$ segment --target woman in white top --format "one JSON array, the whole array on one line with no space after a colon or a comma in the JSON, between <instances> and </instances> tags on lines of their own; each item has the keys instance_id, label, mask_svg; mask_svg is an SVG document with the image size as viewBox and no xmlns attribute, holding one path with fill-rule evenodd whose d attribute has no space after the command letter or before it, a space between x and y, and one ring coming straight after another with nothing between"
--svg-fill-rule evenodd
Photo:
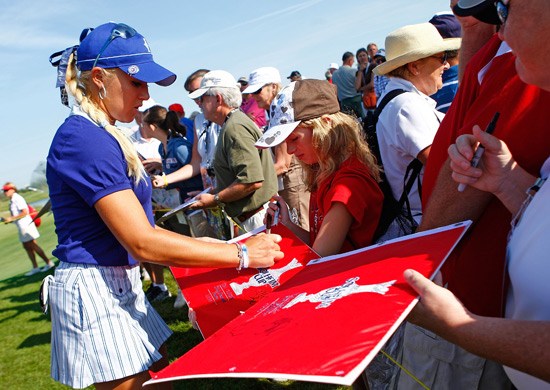
<instances>
[{"instance_id":1,"label":"woman in white top","mask_svg":"<svg viewBox=\"0 0 550 390\"><path fill-rule=\"evenodd\" d=\"M444 114L435 110L435 101L429 97L442 87L442 73L450 67L446 60L446 52L460 48L461 39L443 39L434 26L429 23L404 26L392 32L386 38L385 44L387 61L374 68L374 74L389 76L390 80L381 99L391 91L400 89L406 92L392 99L381 112L377 126L377 135L384 171L396 201L401 197L407 166L416 158L424 164L427 160L432 142ZM413 216L418 224L421 218L421 202L417 186L413 186L409 194L409 200Z\"/></svg>"},{"instance_id":2,"label":"woman in white top","mask_svg":"<svg viewBox=\"0 0 550 390\"><path fill-rule=\"evenodd\" d=\"M541 168L539 179L533 176L519 166L504 143L475 126L472 134L460 136L449 149L454 180L480 190L493 193L509 210L514 216L508 246L506 263L509 279L505 315L505 319L478 316L470 312L447 290L433 284L414 271L406 270L405 277L421 297L420 304L416 307L409 319L437 333L471 352L503 364L507 374L517 389L550 389L550 287L549 283L550 271L548 264L550 248L549 234L550 228L550 183L547 179L550 174L550 156ZM499 1L495 3L502 25L498 35L510 45L516 57L516 70L521 80L550 92L550 75L546 66L550 60L550 42L533 38L547 35L550 19L550 3L544 0L527 0L520 2ZM480 141L485 149L478 168L471 167L470 161Z\"/></svg>"},{"instance_id":3,"label":"woman in white top","mask_svg":"<svg viewBox=\"0 0 550 390\"><path fill-rule=\"evenodd\" d=\"M11 200L9 205L11 216L4 219L4 223L8 223L15 222L19 232L19 239L33 265L33 269L24 275L29 276L42 271L46 271L54 267L54 263L49 259L42 248L37 244L36 240L40 235L29 213L28 205L23 197L17 193L17 188L13 183L7 182L3 187L3 193ZM46 264L42 269L39 268L36 259L36 253L42 258Z\"/></svg>"}]
</instances>

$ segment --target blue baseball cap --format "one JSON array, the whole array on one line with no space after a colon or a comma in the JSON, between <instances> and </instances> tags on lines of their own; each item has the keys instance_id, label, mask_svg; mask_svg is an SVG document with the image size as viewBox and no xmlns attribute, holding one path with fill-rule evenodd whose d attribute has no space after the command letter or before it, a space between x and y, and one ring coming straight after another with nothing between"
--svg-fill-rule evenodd
<instances>
[{"instance_id":1,"label":"blue baseball cap","mask_svg":"<svg viewBox=\"0 0 550 390\"><path fill-rule=\"evenodd\" d=\"M77 50L77 66L80 71L89 71L95 66L103 68L118 68L134 78L147 83L155 83L162 86L169 86L175 81L177 76L172 72L156 63L153 58L150 48L145 38L135 30L127 25L110 22L99 26L88 33L82 41Z\"/></svg>"},{"instance_id":2,"label":"blue baseball cap","mask_svg":"<svg viewBox=\"0 0 550 390\"><path fill-rule=\"evenodd\" d=\"M458 20L455 15L449 12L443 12L434 15L429 21L429 23L433 24L444 39L453 38L458 38L462 37L461 26Z\"/></svg>"}]
</instances>

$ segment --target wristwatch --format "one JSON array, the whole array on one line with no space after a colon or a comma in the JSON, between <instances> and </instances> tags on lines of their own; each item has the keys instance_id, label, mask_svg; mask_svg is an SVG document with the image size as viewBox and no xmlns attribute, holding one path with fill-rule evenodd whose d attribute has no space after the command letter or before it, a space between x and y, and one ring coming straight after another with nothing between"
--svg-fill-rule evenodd
<instances>
[{"instance_id":1,"label":"wristwatch","mask_svg":"<svg viewBox=\"0 0 550 390\"><path fill-rule=\"evenodd\" d=\"M216 195L215 193L214 199L216 203L219 207L223 208L225 207L225 203L224 203L220 200L219 193L217 193Z\"/></svg>"}]
</instances>

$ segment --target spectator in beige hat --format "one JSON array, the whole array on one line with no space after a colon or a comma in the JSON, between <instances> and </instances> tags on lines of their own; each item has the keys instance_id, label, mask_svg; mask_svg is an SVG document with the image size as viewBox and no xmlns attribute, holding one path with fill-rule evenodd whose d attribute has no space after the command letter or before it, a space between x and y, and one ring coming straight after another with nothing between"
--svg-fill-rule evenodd
<instances>
[{"instance_id":1,"label":"spectator in beige hat","mask_svg":"<svg viewBox=\"0 0 550 390\"><path fill-rule=\"evenodd\" d=\"M460 48L460 38L444 39L430 22L402 27L392 32L387 37L385 43L387 61L380 64L374 69L374 74L390 76L390 81L385 88L385 92L381 97L382 101L391 91L400 90L404 92L389 101L380 114L377 126L377 135L383 167L395 199L400 199L403 191L404 178L409 165L417 158L424 165L429 155L430 147L443 115L435 109L435 101L429 97L442 87L442 73L449 68L446 52ZM422 212L419 188L413 185L408 197L412 214L417 223L420 223Z\"/></svg>"}]
</instances>

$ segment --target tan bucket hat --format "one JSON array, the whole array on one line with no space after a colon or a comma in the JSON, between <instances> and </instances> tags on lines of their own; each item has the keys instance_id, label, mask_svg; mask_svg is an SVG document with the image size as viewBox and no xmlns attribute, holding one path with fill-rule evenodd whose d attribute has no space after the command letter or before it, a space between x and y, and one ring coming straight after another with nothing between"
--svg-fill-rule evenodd
<instances>
[{"instance_id":1,"label":"tan bucket hat","mask_svg":"<svg viewBox=\"0 0 550 390\"><path fill-rule=\"evenodd\" d=\"M405 26L390 33L385 40L386 62L379 65L374 69L374 73L378 75L383 75L406 64L420 59L425 58L440 52L455 50L459 49L461 44L461 38L455 38L443 39L435 27L430 23L423 23L419 24Z\"/></svg>"}]
</instances>

